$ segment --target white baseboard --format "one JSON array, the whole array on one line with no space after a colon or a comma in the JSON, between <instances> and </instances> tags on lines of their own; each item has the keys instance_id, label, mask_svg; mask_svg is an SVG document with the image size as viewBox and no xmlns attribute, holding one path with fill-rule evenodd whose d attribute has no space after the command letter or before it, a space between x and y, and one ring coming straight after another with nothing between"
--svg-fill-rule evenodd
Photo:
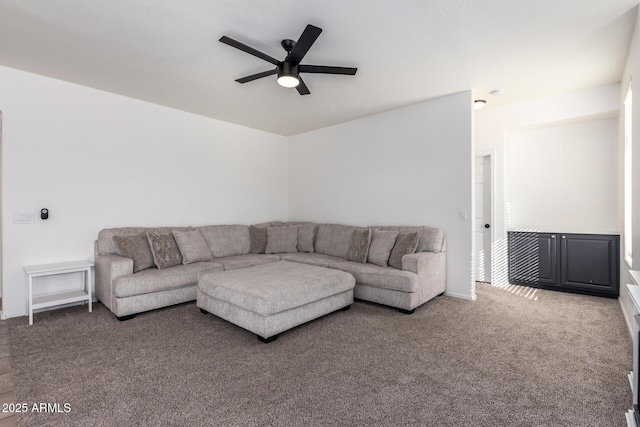
<instances>
[{"instance_id":1,"label":"white baseboard","mask_svg":"<svg viewBox=\"0 0 640 427\"><path fill-rule=\"evenodd\" d=\"M625 415L626 416L627 426L630 427L637 427L635 420L635 418L632 410L628 410Z\"/></svg>"},{"instance_id":2,"label":"white baseboard","mask_svg":"<svg viewBox=\"0 0 640 427\"><path fill-rule=\"evenodd\" d=\"M475 301L476 299L475 294L474 296L459 294L446 291L444 295L447 296L458 298L466 300Z\"/></svg>"}]
</instances>

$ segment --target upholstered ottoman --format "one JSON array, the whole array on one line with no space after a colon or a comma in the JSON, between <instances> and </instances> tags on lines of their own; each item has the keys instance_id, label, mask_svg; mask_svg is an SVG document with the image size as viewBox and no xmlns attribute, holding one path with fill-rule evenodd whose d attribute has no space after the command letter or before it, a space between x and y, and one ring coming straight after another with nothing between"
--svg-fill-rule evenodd
<instances>
[{"instance_id":1,"label":"upholstered ottoman","mask_svg":"<svg viewBox=\"0 0 640 427\"><path fill-rule=\"evenodd\" d=\"M286 261L280 261L243 269L208 273L198 280L197 305L203 313L209 312L256 334L261 341L268 342L275 340L278 334L299 325L340 309L347 310L352 303L355 279L351 274L336 270Z\"/></svg>"}]
</instances>

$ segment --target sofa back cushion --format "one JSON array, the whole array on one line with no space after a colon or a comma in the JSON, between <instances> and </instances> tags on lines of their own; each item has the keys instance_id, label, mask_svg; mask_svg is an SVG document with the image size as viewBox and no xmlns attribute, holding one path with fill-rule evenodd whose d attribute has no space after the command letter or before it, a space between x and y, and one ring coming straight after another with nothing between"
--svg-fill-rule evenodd
<instances>
[{"instance_id":1,"label":"sofa back cushion","mask_svg":"<svg viewBox=\"0 0 640 427\"><path fill-rule=\"evenodd\" d=\"M297 252L306 252L310 253L314 252L314 246L316 235L317 228L317 224L312 222L285 222L284 225L294 225L298 226L298 235Z\"/></svg>"},{"instance_id":2,"label":"sofa back cushion","mask_svg":"<svg viewBox=\"0 0 640 427\"><path fill-rule=\"evenodd\" d=\"M162 233L170 233L175 230L182 231L193 230L193 227L159 227L155 228L147 227L124 227L120 228L110 228L101 230L98 235L98 253L105 255L113 255L126 256L120 249L113 239L116 236L131 236L139 234L146 234L147 231Z\"/></svg>"},{"instance_id":3,"label":"sofa back cushion","mask_svg":"<svg viewBox=\"0 0 640 427\"><path fill-rule=\"evenodd\" d=\"M323 254L346 258L349 248L353 231L362 228L352 226L336 224L319 224L317 229L315 245L315 252Z\"/></svg>"},{"instance_id":4,"label":"sofa back cushion","mask_svg":"<svg viewBox=\"0 0 640 427\"><path fill-rule=\"evenodd\" d=\"M441 252L446 250L444 234L443 230L441 228L426 226L374 226L369 228L385 231L386 230L396 231L400 234L413 233L418 233L418 244L415 252Z\"/></svg>"},{"instance_id":5,"label":"sofa back cushion","mask_svg":"<svg viewBox=\"0 0 640 427\"><path fill-rule=\"evenodd\" d=\"M204 238L214 258L219 258L231 256L249 254L250 250L250 234L248 225L211 225L207 226L198 227Z\"/></svg>"}]
</instances>

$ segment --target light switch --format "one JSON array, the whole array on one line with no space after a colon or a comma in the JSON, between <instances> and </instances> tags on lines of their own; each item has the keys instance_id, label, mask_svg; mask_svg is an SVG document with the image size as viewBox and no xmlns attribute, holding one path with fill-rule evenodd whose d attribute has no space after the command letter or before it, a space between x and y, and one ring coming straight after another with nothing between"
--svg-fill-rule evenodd
<instances>
[{"instance_id":1,"label":"light switch","mask_svg":"<svg viewBox=\"0 0 640 427\"><path fill-rule=\"evenodd\" d=\"M467 210L465 209L460 209L459 212L459 220L464 221L468 220L467 219Z\"/></svg>"},{"instance_id":2,"label":"light switch","mask_svg":"<svg viewBox=\"0 0 640 427\"><path fill-rule=\"evenodd\" d=\"M13 223L16 224L34 224L35 220L35 213L14 213L13 216Z\"/></svg>"}]
</instances>

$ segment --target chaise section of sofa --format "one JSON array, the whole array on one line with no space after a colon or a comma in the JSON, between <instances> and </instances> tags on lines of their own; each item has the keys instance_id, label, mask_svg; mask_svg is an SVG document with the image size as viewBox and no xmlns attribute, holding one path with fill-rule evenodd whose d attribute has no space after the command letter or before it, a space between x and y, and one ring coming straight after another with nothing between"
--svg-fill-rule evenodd
<instances>
[{"instance_id":1,"label":"chaise section of sofa","mask_svg":"<svg viewBox=\"0 0 640 427\"><path fill-rule=\"evenodd\" d=\"M207 272L222 271L223 265L213 262L201 262L185 265L179 265L161 270L154 267L133 273L133 260L125 257L114 240L114 236L132 236L150 231L164 233L172 232L173 230L184 231L189 229L182 227L145 228L135 227L105 229L100 231L95 246L96 298L106 306L120 319L126 319L138 313L185 302L195 300L197 293L196 287L199 277Z\"/></svg>"}]
</instances>

